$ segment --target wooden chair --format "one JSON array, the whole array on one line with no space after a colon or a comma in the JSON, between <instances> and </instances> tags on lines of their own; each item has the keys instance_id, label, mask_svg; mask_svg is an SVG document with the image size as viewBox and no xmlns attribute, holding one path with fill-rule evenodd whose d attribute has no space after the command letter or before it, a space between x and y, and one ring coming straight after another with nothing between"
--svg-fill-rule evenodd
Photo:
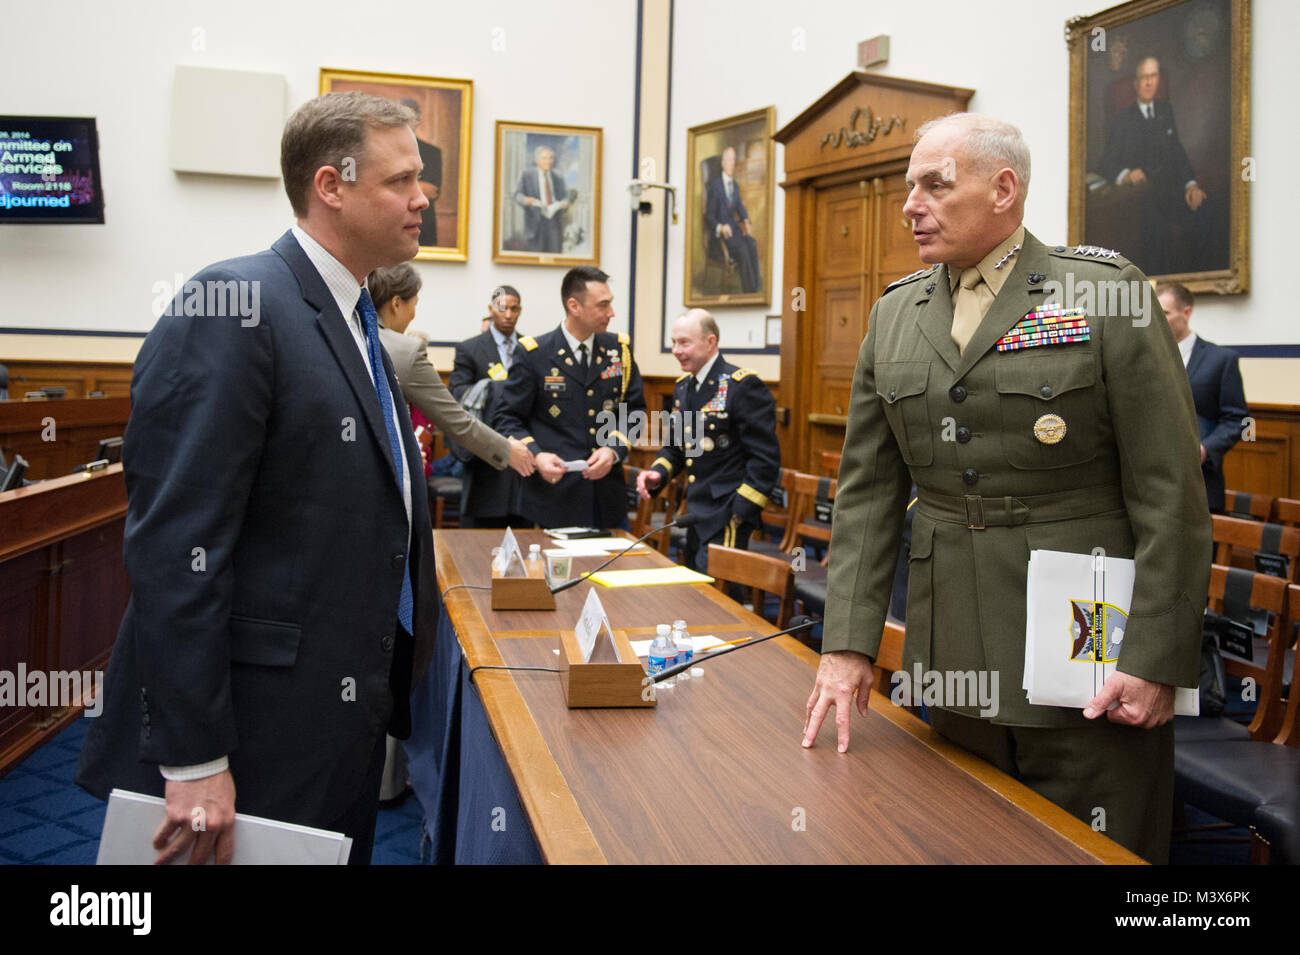
<instances>
[{"instance_id":1,"label":"wooden chair","mask_svg":"<svg viewBox=\"0 0 1300 955\"><path fill-rule=\"evenodd\" d=\"M1263 641L1255 641L1255 657L1261 649L1266 655L1262 663L1249 662L1224 654L1223 659L1225 672L1236 677L1253 679L1257 688L1257 706L1255 716L1248 728L1253 740L1272 740L1283 723L1283 704L1281 699L1282 677L1290 630L1287 614L1287 581L1269 575L1216 564L1211 567L1209 594L1210 608L1220 614L1225 613L1225 598L1232 578L1242 590L1249 588L1248 606L1253 609L1269 611L1273 616Z\"/></svg>"},{"instance_id":2,"label":"wooden chair","mask_svg":"<svg viewBox=\"0 0 1300 955\"><path fill-rule=\"evenodd\" d=\"M1273 513L1269 519L1274 522L1290 526L1300 526L1300 500L1279 497L1274 500L1274 508Z\"/></svg>"},{"instance_id":3,"label":"wooden chair","mask_svg":"<svg viewBox=\"0 0 1300 955\"><path fill-rule=\"evenodd\" d=\"M825 451L821 451L821 468L823 475L837 478L841 463L842 457L842 452Z\"/></svg>"},{"instance_id":4,"label":"wooden chair","mask_svg":"<svg viewBox=\"0 0 1300 955\"><path fill-rule=\"evenodd\" d=\"M826 552L819 562L810 562L805 556L795 575L795 594L804 612L820 615L824 612L828 578L827 566L831 528L831 522L822 518L833 505L837 484L836 479L796 473L792 482L794 493L789 525L783 549L793 555L796 547L803 548L807 540L825 545Z\"/></svg>"},{"instance_id":5,"label":"wooden chair","mask_svg":"<svg viewBox=\"0 0 1300 955\"><path fill-rule=\"evenodd\" d=\"M1274 504L1274 497L1266 495L1241 492L1227 490L1225 494L1225 513L1233 517L1266 521L1270 519Z\"/></svg>"},{"instance_id":6,"label":"wooden chair","mask_svg":"<svg viewBox=\"0 0 1300 955\"><path fill-rule=\"evenodd\" d=\"M784 552L782 548L789 524L790 510L793 498L793 480L795 473L792 469L781 468L779 473L777 485L769 494L769 506L763 510L760 520L760 527L754 533L749 542L749 550L772 556Z\"/></svg>"},{"instance_id":7,"label":"wooden chair","mask_svg":"<svg viewBox=\"0 0 1300 955\"><path fill-rule=\"evenodd\" d=\"M625 463L623 469L627 498L629 523L631 532L635 537L639 537L650 531L652 527L650 522L651 516L656 507L656 498L642 500L637 490L637 478L642 469Z\"/></svg>"},{"instance_id":8,"label":"wooden chair","mask_svg":"<svg viewBox=\"0 0 1300 955\"><path fill-rule=\"evenodd\" d=\"M1227 566L1244 566L1254 569L1254 554L1282 555L1289 558L1289 581L1300 583L1300 528L1220 515L1212 515L1215 562Z\"/></svg>"},{"instance_id":9,"label":"wooden chair","mask_svg":"<svg viewBox=\"0 0 1300 955\"><path fill-rule=\"evenodd\" d=\"M781 559L710 543L708 550L708 574L715 578L715 587L725 593L729 582L749 589L755 613L764 617L764 594L771 594L779 604L776 624L778 629L785 629L793 615L794 603L794 576L790 563Z\"/></svg>"}]
</instances>

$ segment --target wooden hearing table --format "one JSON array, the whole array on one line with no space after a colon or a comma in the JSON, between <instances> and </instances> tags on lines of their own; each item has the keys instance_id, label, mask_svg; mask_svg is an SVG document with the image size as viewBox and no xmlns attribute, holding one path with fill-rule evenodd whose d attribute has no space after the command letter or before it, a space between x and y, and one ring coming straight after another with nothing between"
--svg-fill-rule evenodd
<instances>
[{"instance_id":1,"label":"wooden hearing table","mask_svg":"<svg viewBox=\"0 0 1300 955\"><path fill-rule=\"evenodd\" d=\"M656 708L569 710L563 700L558 673L477 670L472 681L543 858L549 863L1141 863L1137 857L1001 772L943 740L925 724L874 690L867 718L853 712L849 752L837 754L832 713L812 750L800 747L806 705L817 666L817 654L789 636L703 663L704 674L659 691ZM491 547L500 542L500 531L435 531L438 584L467 665L557 666L558 628L574 625L590 582L558 594L556 611L491 611L489 591L449 587L488 583ZM653 635L655 624L683 617L692 633L732 640L776 630L709 585L673 585L599 590L612 624L640 640ZM619 559L617 569L666 565L667 558L655 552ZM521 546L548 541L541 532L520 532ZM598 558L574 559L574 575L596 567Z\"/></svg>"}]
</instances>

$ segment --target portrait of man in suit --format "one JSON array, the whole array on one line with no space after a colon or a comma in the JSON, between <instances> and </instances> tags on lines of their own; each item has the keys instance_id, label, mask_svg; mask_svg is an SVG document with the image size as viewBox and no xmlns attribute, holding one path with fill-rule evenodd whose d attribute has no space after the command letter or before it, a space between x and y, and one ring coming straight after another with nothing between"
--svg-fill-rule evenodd
<instances>
[{"instance_id":1,"label":"portrait of man in suit","mask_svg":"<svg viewBox=\"0 0 1300 955\"><path fill-rule=\"evenodd\" d=\"M563 178L554 170L555 156L554 150L548 146L538 146L534 153L534 164L521 175L514 197L515 202L524 209L524 232L525 248L529 251L554 254L562 251L565 225L570 204L568 187Z\"/></svg>"},{"instance_id":2,"label":"portrait of man in suit","mask_svg":"<svg viewBox=\"0 0 1300 955\"><path fill-rule=\"evenodd\" d=\"M256 315L236 317L165 313L148 334L135 364L124 456L128 501L124 554L133 589L106 674L104 713L90 726L75 779L102 799L115 787L165 797L167 817L152 841L160 860L231 861L236 811L343 833L353 839L352 864L370 861L386 732L400 739L410 734L410 689L430 659L437 614L431 529L419 453L364 280L370 272L414 257L428 199L419 186L421 165L413 112L391 99L350 91L311 99L290 116L282 136L281 167L296 223L266 250L201 269L194 282L251 283L259 292ZM355 176L344 175L339 157L355 157Z\"/></svg>"},{"instance_id":3,"label":"portrait of man in suit","mask_svg":"<svg viewBox=\"0 0 1300 955\"><path fill-rule=\"evenodd\" d=\"M438 235L436 209L436 202L441 192L443 175L442 170L442 150L435 145L419 138L417 133L417 142L422 163L420 178L421 190L430 202L422 217L420 239L420 246L438 246ZM401 100L402 104L414 112L419 123L422 111L418 100L408 97Z\"/></svg>"},{"instance_id":4,"label":"portrait of man in suit","mask_svg":"<svg viewBox=\"0 0 1300 955\"><path fill-rule=\"evenodd\" d=\"M729 146L721 154L719 175L709 180L707 187L705 214L706 227L711 231L710 239L725 245L739 275L742 292L750 293L758 291L762 285L757 244L752 234L752 226L735 178L736 152L735 147Z\"/></svg>"}]
</instances>

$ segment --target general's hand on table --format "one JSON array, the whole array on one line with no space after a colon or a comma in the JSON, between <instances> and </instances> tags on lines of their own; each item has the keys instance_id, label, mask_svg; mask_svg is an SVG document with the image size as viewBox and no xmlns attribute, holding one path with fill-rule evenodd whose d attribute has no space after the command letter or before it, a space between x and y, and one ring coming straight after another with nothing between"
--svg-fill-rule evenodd
<instances>
[{"instance_id":1,"label":"general's hand on table","mask_svg":"<svg viewBox=\"0 0 1300 955\"><path fill-rule=\"evenodd\" d=\"M865 717L869 703L869 693L874 681L871 660L864 655L853 651L833 651L822 654L814 689L807 702L807 714L802 744L806 749L812 746L830 707L835 706L839 753L846 752L849 740L851 711L855 691L858 711Z\"/></svg>"}]
</instances>

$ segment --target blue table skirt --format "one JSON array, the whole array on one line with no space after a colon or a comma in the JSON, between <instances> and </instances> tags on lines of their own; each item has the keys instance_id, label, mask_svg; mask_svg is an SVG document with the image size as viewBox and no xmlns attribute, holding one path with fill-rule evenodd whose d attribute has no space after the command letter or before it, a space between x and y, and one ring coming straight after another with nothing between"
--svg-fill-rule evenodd
<instances>
[{"instance_id":1,"label":"blue table skirt","mask_svg":"<svg viewBox=\"0 0 1300 955\"><path fill-rule=\"evenodd\" d=\"M412 736L405 744L411 782L424 811L426 830L431 841L431 863L441 864L542 864L544 859L523 808L516 787L494 736L477 689L469 680L469 670L449 615L440 600L438 628L433 660L412 697Z\"/></svg>"}]
</instances>

